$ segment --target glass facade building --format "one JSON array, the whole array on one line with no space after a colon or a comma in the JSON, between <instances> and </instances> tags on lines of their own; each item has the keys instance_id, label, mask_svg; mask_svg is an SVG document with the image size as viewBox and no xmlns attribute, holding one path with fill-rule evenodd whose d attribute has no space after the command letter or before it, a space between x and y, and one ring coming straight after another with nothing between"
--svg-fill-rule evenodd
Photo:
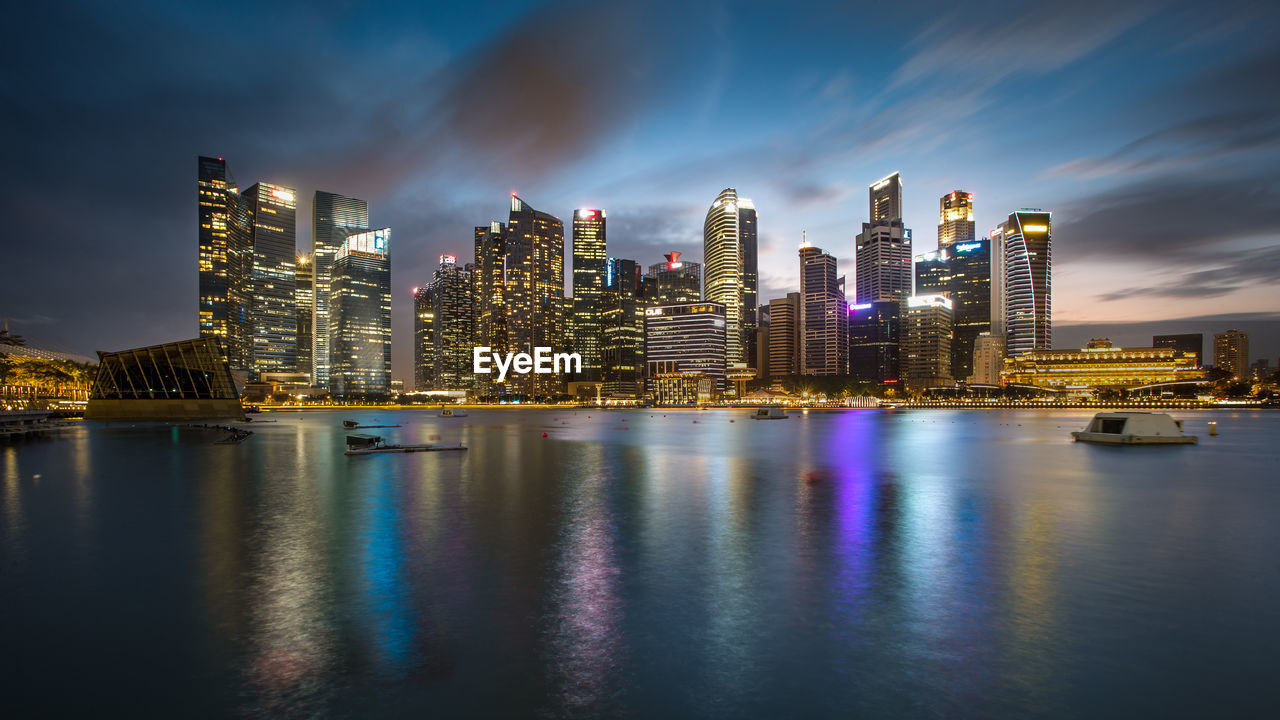
<instances>
[{"instance_id":1,"label":"glass facade building","mask_svg":"<svg viewBox=\"0 0 1280 720\"><path fill-rule=\"evenodd\" d=\"M664 255L667 261L649 265L648 278L650 290L645 298L650 305L666 305L701 302L702 298L702 289L701 264L681 260L682 253L673 251Z\"/></svg>"},{"instance_id":2,"label":"glass facade building","mask_svg":"<svg viewBox=\"0 0 1280 720\"><path fill-rule=\"evenodd\" d=\"M704 223L704 252L705 272L702 298L709 302L718 303L725 307L726 339L726 362L730 365L745 365L755 361L751 345L754 337L755 313L758 301L757 216L751 199L739 197L734 188L726 188L718 196L707 211Z\"/></svg>"},{"instance_id":3,"label":"glass facade building","mask_svg":"<svg viewBox=\"0 0 1280 720\"><path fill-rule=\"evenodd\" d=\"M368 207L365 201L325 191L317 191L314 196L312 212L312 254L314 258L314 299L313 322L313 385L328 388L330 371L329 340L331 334L329 324L333 261L342 242L349 233L367 230L370 226Z\"/></svg>"},{"instance_id":4,"label":"glass facade building","mask_svg":"<svg viewBox=\"0 0 1280 720\"><path fill-rule=\"evenodd\" d=\"M434 354L435 350L435 328L431 285L423 287L414 287L413 292L414 314L414 382L416 391L434 390L435 370Z\"/></svg>"},{"instance_id":5,"label":"glass facade building","mask_svg":"<svg viewBox=\"0 0 1280 720\"><path fill-rule=\"evenodd\" d=\"M901 307L903 303L897 300L889 300L850 305L850 374L858 379L892 385L899 382L899 362L901 330Z\"/></svg>"},{"instance_id":6,"label":"glass facade building","mask_svg":"<svg viewBox=\"0 0 1280 720\"><path fill-rule=\"evenodd\" d=\"M992 295L997 305L995 312L1002 325L994 330L1005 335L1007 354L1014 356L1035 350L1051 348L1052 342L1052 302L1051 213L1040 210L1021 210L1014 213L992 233L993 269L998 270L999 286Z\"/></svg>"},{"instance_id":7,"label":"glass facade building","mask_svg":"<svg viewBox=\"0 0 1280 720\"><path fill-rule=\"evenodd\" d=\"M602 394L612 396L637 397L643 393L644 361L644 311L647 301L641 294L642 286L639 266L632 259L609 258L607 266L605 308L602 318L603 338Z\"/></svg>"},{"instance_id":8,"label":"glass facade building","mask_svg":"<svg viewBox=\"0 0 1280 720\"><path fill-rule=\"evenodd\" d=\"M901 362L901 380L908 391L918 391L933 387L951 385L953 381L950 369L953 315L953 302L940 294L908 297L903 313L900 356Z\"/></svg>"},{"instance_id":9,"label":"glass facade building","mask_svg":"<svg viewBox=\"0 0 1280 720\"><path fill-rule=\"evenodd\" d=\"M426 294L429 299L430 345L422 349L430 356L430 389L443 390L466 390L473 386L473 348L474 332L472 265L458 266L455 255L442 255Z\"/></svg>"},{"instance_id":10,"label":"glass facade building","mask_svg":"<svg viewBox=\"0 0 1280 720\"><path fill-rule=\"evenodd\" d=\"M296 242L296 197L293 189L270 183L258 182L243 193L251 214L253 258L251 281L251 320L252 330L250 350L249 379L254 381L263 373L294 372L297 362L297 326L295 292Z\"/></svg>"},{"instance_id":11,"label":"glass facade building","mask_svg":"<svg viewBox=\"0 0 1280 720\"><path fill-rule=\"evenodd\" d=\"M305 254L297 257L295 273L296 341L297 372L307 374L309 384L313 378L313 360L314 266L313 255Z\"/></svg>"},{"instance_id":12,"label":"glass facade building","mask_svg":"<svg viewBox=\"0 0 1280 720\"><path fill-rule=\"evenodd\" d=\"M645 309L645 337L646 387L651 394L654 389L654 381L659 378L694 377L711 380L713 392L724 392L726 372L726 309L721 303L704 303L649 307Z\"/></svg>"},{"instance_id":13,"label":"glass facade building","mask_svg":"<svg viewBox=\"0 0 1280 720\"><path fill-rule=\"evenodd\" d=\"M605 308L607 264L606 241L606 212L601 209L577 209L573 215L572 268L573 307L570 346L573 351L579 353L582 359L580 380L601 381L603 342L602 318Z\"/></svg>"},{"instance_id":14,"label":"glass facade building","mask_svg":"<svg viewBox=\"0 0 1280 720\"><path fill-rule=\"evenodd\" d=\"M390 393L391 347L391 309L390 228L349 234L343 241L334 257L332 270L330 332L330 390L336 396L346 398L383 397Z\"/></svg>"},{"instance_id":15,"label":"glass facade building","mask_svg":"<svg viewBox=\"0 0 1280 720\"><path fill-rule=\"evenodd\" d=\"M198 332L201 337L215 337L225 346L228 361L233 371L248 371L250 356L253 251L250 211L223 159L200 156L198 160L197 194L198 220Z\"/></svg>"},{"instance_id":16,"label":"glass facade building","mask_svg":"<svg viewBox=\"0 0 1280 720\"><path fill-rule=\"evenodd\" d=\"M535 347L549 347L558 352L565 347L564 319L567 309L564 297L564 230L562 221L552 215L536 210L513 194L505 241L505 274L507 347L493 345L495 351L533 353ZM562 394L566 380L561 374L508 374L509 392L527 397L546 397Z\"/></svg>"}]
</instances>

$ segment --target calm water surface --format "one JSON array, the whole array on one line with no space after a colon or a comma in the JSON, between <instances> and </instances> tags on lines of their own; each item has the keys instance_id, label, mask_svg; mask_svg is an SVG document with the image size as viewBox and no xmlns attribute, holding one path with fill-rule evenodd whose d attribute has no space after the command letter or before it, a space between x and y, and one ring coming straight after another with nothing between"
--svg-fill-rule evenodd
<instances>
[{"instance_id":1,"label":"calm water surface","mask_svg":"<svg viewBox=\"0 0 1280 720\"><path fill-rule=\"evenodd\" d=\"M241 446L215 446L216 432L163 427L89 426L56 438L0 445L0 702L6 716L447 717L491 715L561 717L1276 717L1280 701L1280 412L1177 413L1203 441L1192 447L1111 448L1072 444L1067 433L1084 425L1091 412L816 412L779 422L751 422L744 411L492 411L443 420L432 411L275 413ZM465 442L470 452L345 457L341 419L403 424L376 432L398 442ZM1205 438L1208 419L1218 420L1223 434Z\"/></svg>"}]
</instances>

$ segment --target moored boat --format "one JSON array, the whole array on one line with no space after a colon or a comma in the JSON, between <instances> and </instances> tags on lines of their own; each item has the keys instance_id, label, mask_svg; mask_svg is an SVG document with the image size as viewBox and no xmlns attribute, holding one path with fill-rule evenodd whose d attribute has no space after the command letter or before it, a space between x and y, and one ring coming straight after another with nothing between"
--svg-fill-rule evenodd
<instances>
[{"instance_id":1,"label":"moored boat","mask_svg":"<svg viewBox=\"0 0 1280 720\"><path fill-rule=\"evenodd\" d=\"M456 446L448 446L427 444L411 445L386 444L384 438L379 436L359 434L360 435L347 435L346 440L347 444L346 455L362 455L382 453L440 452L445 451L464 451L468 448L460 444Z\"/></svg>"},{"instance_id":2,"label":"moored boat","mask_svg":"<svg viewBox=\"0 0 1280 720\"><path fill-rule=\"evenodd\" d=\"M467 413L463 411L445 407L440 410L439 417L446 418L466 417Z\"/></svg>"},{"instance_id":3,"label":"moored boat","mask_svg":"<svg viewBox=\"0 0 1280 720\"><path fill-rule=\"evenodd\" d=\"M755 420L787 419L787 415L785 409L780 407L770 407L766 408L758 408L751 417Z\"/></svg>"},{"instance_id":4,"label":"moored boat","mask_svg":"<svg viewBox=\"0 0 1280 720\"><path fill-rule=\"evenodd\" d=\"M1182 421L1163 413L1135 412L1102 412L1095 415L1085 430L1072 432L1072 437L1079 442L1121 445L1156 444L1194 444L1198 442L1198 436L1184 434Z\"/></svg>"}]
</instances>

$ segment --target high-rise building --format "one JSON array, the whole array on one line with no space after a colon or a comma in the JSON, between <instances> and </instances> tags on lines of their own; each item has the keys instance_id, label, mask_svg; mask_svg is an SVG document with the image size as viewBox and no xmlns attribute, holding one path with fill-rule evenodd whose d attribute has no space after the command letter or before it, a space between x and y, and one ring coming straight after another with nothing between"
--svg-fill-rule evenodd
<instances>
[{"instance_id":1,"label":"high-rise building","mask_svg":"<svg viewBox=\"0 0 1280 720\"><path fill-rule=\"evenodd\" d=\"M429 287L432 329L430 350L432 366L431 379L434 390L464 390L473 386L473 356L474 338L472 265L459 267L455 255L442 255Z\"/></svg>"},{"instance_id":2,"label":"high-rise building","mask_svg":"<svg viewBox=\"0 0 1280 720\"><path fill-rule=\"evenodd\" d=\"M756 315L757 319L756 338L755 380L767 382L771 379L769 358L770 346L771 319L768 304L762 304L757 309Z\"/></svg>"},{"instance_id":3,"label":"high-rise building","mask_svg":"<svg viewBox=\"0 0 1280 720\"><path fill-rule=\"evenodd\" d=\"M954 315L954 335L952 345L951 373L956 380L966 380L973 371L974 340L981 334L991 331L992 266L991 257L991 240L984 239L953 243L949 247L917 256L915 260L915 283L917 295L942 295L952 300Z\"/></svg>"},{"instance_id":4,"label":"high-rise building","mask_svg":"<svg viewBox=\"0 0 1280 720\"><path fill-rule=\"evenodd\" d=\"M414 382L416 391L432 390L435 386L435 335L435 327L431 284L413 288L414 316Z\"/></svg>"},{"instance_id":5,"label":"high-rise building","mask_svg":"<svg viewBox=\"0 0 1280 720\"><path fill-rule=\"evenodd\" d=\"M198 321L200 337L216 337L223 347L231 370L243 372L248 369L250 355L253 251L250 211L223 159L200 156L198 160L198 262L199 284Z\"/></svg>"},{"instance_id":6,"label":"high-rise building","mask_svg":"<svg viewBox=\"0 0 1280 720\"><path fill-rule=\"evenodd\" d=\"M855 243L855 297L858 304L887 300L904 300L912 294L912 241L910 229L905 228L902 219L902 203L901 178L895 173L870 186L870 223L864 223Z\"/></svg>"},{"instance_id":7,"label":"high-rise building","mask_svg":"<svg viewBox=\"0 0 1280 720\"><path fill-rule=\"evenodd\" d=\"M507 327L506 246L507 226L497 220L488 225L475 227L475 258L472 275L475 310L475 334L477 346L488 346L503 353L509 351L510 345ZM499 394L500 388L494 387L493 381L481 380L478 389L483 397Z\"/></svg>"},{"instance_id":8,"label":"high-rise building","mask_svg":"<svg viewBox=\"0 0 1280 720\"><path fill-rule=\"evenodd\" d=\"M975 339L973 359L973 370L969 380L970 384L991 385L996 385L1000 384L1005 352L1003 336L983 332Z\"/></svg>"},{"instance_id":9,"label":"high-rise building","mask_svg":"<svg viewBox=\"0 0 1280 720\"><path fill-rule=\"evenodd\" d=\"M368 207L365 201L325 191L315 191L312 211L312 254L314 258L314 304L313 319L313 385L320 387L329 387L330 364L329 341L331 333L329 325L332 270L335 255L348 234L368 230L370 225Z\"/></svg>"},{"instance_id":10,"label":"high-rise building","mask_svg":"<svg viewBox=\"0 0 1280 720\"><path fill-rule=\"evenodd\" d=\"M801 292L801 372L810 375L837 375L846 373L848 345L848 312L842 287L843 279L837 277L837 258L804 241L799 249Z\"/></svg>"},{"instance_id":11,"label":"high-rise building","mask_svg":"<svg viewBox=\"0 0 1280 720\"><path fill-rule=\"evenodd\" d=\"M701 294L702 282L700 264L681 260L682 253L673 251L664 255L666 262L649 265L648 277L653 291L645 297L649 305L668 305L700 302L702 298Z\"/></svg>"},{"instance_id":12,"label":"high-rise building","mask_svg":"<svg viewBox=\"0 0 1280 720\"><path fill-rule=\"evenodd\" d=\"M740 198L734 188L726 188L720 193L707 212L704 224L704 255L705 269L703 298L708 302L719 303L725 307L726 361L728 365L746 365L754 358L750 345L754 332L758 290L757 245L757 215L751 199Z\"/></svg>"},{"instance_id":13,"label":"high-rise building","mask_svg":"<svg viewBox=\"0 0 1280 720\"><path fill-rule=\"evenodd\" d=\"M790 292L783 298L769 300L769 354L768 375L776 378L801 374L801 294L797 292Z\"/></svg>"},{"instance_id":14,"label":"high-rise building","mask_svg":"<svg viewBox=\"0 0 1280 720\"><path fill-rule=\"evenodd\" d=\"M916 391L939 386L949 385L953 382L950 368L953 313L951 300L941 295L911 296L905 304L902 325L901 371L903 383L908 391Z\"/></svg>"},{"instance_id":15,"label":"high-rise building","mask_svg":"<svg viewBox=\"0 0 1280 720\"><path fill-rule=\"evenodd\" d=\"M253 258L251 281L251 314L252 333L250 349L249 380L255 380L263 373L294 372L296 368L297 328L295 297L296 231L296 197L293 189L260 181L242 193L251 213Z\"/></svg>"},{"instance_id":16,"label":"high-rise building","mask_svg":"<svg viewBox=\"0 0 1280 720\"><path fill-rule=\"evenodd\" d=\"M551 215L534 209L513 193L505 242L505 289L507 347L492 346L495 351L533 353L535 347L549 347L558 352L565 347L564 318L564 234L562 221ZM549 397L564 392L565 378L557 374L509 374L507 380L508 392L529 397Z\"/></svg>"},{"instance_id":17,"label":"high-rise building","mask_svg":"<svg viewBox=\"0 0 1280 720\"><path fill-rule=\"evenodd\" d=\"M899 372L902 302L895 299L850 305L850 374L857 379L876 382L892 386L899 382Z\"/></svg>"},{"instance_id":18,"label":"high-rise building","mask_svg":"<svg viewBox=\"0 0 1280 720\"><path fill-rule=\"evenodd\" d=\"M296 341L297 373L304 373L313 379L313 330L314 294L313 286L314 276L314 265L313 256L309 253L298 255L295 268Z\"/></svg>"},{"instance_id":19,"label":"high-rise building","mask_svg":"<svg viewBox=\"0 0 1280 720\"><path fill-rule=\"evenodd\" d=\"M1243 380L1249 377L1249 334L1238 330L1233 329L1214 334L1214 368L1231 372L1233 378Z\"/></svg>"},{"instance_id":20,"label":"high-rise building","mask_svg":"<svg viewBox=\"0 0 1280 720\"><path fill-rule=\"evenodd\" d=\"M609 258L607 263L605 303L602 319L603 345L602 394L609 396L638 397L643 394L644 362L644 311L647 300L641 296L642 283L639 266L631 259Z\"/></svg>"},{"instance_id":21,"label":"high-rise building","mask_svg":"<svg viewBox=\"0 0 1280 720\"><path fill-rule=\"evenodd\" d=\"M330 300L330 389L335 396L349 398L387 396L390 390L391 350L391 307L390 228L347 234L334 257Z\"/></svg>"},{"instance_id":22,"label":"high-rise building","mask_svg":"<svg viewBox=\"0 0 1280 720\"><path fill-rule=\"evenodd\" d=\"M696 388L698 381L708 381L712 393L724 392L726 372L726 309L721 303L702 303L649 307L645 309L645 350L647 390L665 405L675 388ZM682 397L687 397L688 393L674 392Z\"/></svg>"},{"instance_id":23,"label":"high-rise building","mask_svg":"<svg viewBox=\"0 0 1280 720\"><path fill-rule=\"evenodd\" d=\"M940 201L938 232L938 249L947 249L958 243L970 243L976 239L976 228L973 211L973 194L960 190L941 196Z\"/></svg>"},{"instance_id":24,"label":"high-rise building","mask_svg":"<svg viewBox=\"0 0 1280 720\"><path fill-rule=\"evenodd\" d=\"M569 346L582 357L579 380L601 381L603 332L601 323L605 305L605 288L607 257L606 248L606 212L602 209L579 209L574 212L572 256L573 319Z\"/></svg>"},{"instance_id":25,"label":"high-rise building","mask_svg":"<svg viewBox=\"0 0 1280 720\"><path fill-rule=\"evenodd\" d=\"M1204 339L1203 334L1199 333L1186 334L1162 335L1153 336L1153 347L1159 348L1164 347L1171 347L1185 354L1195 355L1197 366L1205 365L1203 351Z\"/></svg>"},{"instance_id":26,"label":"high-rise building","mask_svg":"<svg viewBox=\"0 0 1280 720\"><path fill-rule=\"evenodd\" d=\"M998 286L993 293L993 321L1000 321L1000 327L993 327L993 333L1004 333L1008 356L1015 356L1038 349L1052 348L1052 306L1051 213L1040 210L1020 210L1013 213L992 234L993 275L998 278Z\"/></svg>"}]
</instances>

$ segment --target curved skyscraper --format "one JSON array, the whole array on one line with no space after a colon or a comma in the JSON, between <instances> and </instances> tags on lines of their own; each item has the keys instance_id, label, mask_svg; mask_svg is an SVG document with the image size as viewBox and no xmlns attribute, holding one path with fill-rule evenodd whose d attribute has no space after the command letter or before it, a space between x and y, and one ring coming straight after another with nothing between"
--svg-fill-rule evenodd
<instances>
[{"instance_id":1,"label":"curved skyscraper","mask_svg":"<svg viewBox=\"0 0 1280 720\"><path fill-rule=\"evenodd\" d=\"M1014 213L992 234L997 246L992 251L1001 276L999 292L995 293L998 319L1004 321L1002 330L1006 337L1006 354L1011 357L1052 346L1051 267L1051 213L1040 210L1021 210Z\"/></svg>"},{"instance_id":2,"label":"curved skyscraper","mask_svg":"<svg viewBox=\"0 0 1280 720\"><path fill-rule=\"evenodd\" d=\"M725 308L726 338L726 363L730 365L754 363L754 353L750 351L750 339L754 336L755 320L758 292L756 211L750 199L740 198L734 188L725 188L708 210L704 224L704 301L723 304Z\"/></svg>"}]
</instances>

